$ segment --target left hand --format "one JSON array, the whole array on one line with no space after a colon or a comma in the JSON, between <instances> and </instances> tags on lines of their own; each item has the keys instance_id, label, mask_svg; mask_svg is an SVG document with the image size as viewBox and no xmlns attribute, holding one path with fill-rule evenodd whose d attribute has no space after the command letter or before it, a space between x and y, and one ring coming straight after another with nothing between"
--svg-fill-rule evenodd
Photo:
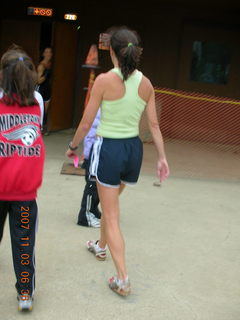
<instances>
[{"instance_id":1,"label":"left hand","mask_svg":"<svg viewBox=\"0 0 240 320\"><path fill-rule=\"evenodd\" d=\"M166 179L168 178L169 174L170 173L168 164L166 158L162 158L161 160L160 158L157 164L157 174L160 180L160 182L162 182Z\"/></svg>"}]
</instances>

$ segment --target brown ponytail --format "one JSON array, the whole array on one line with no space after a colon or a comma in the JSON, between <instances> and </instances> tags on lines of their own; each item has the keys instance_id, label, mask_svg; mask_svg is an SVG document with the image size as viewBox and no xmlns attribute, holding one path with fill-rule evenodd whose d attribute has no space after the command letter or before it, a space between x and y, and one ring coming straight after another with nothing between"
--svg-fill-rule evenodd
<instances>
[{"instance_id":1,"label":"brown ponytail","mask_svg":"<svg viewBox=\"0 0 240 320\"><path fill-rule=\"evenodd\" d=\"M36 73L35 68L32 61L28 55L24 51L18 50L10 49L2 56L1 61L1 73L0 86L3 91L3 96L2 100L5 104L10 105L18 104L19 106L35 105L36 103L34 96L34 91L37 77Z\"/></svg>"},{"instance_id":2,"label":"brown ponytail","mask_svg":"<svg viewBox=\"0 0 240 320\"><path fill-rule=\"evenodd\" d=\"M127 80L130 74L137 68L139 63L142 50L139 46L139 39L136 32L130 30L125 28L115 31L111 36L110 44L113 50L117 57L122 74L124 80Z\"/></svg>"}]
</instances>

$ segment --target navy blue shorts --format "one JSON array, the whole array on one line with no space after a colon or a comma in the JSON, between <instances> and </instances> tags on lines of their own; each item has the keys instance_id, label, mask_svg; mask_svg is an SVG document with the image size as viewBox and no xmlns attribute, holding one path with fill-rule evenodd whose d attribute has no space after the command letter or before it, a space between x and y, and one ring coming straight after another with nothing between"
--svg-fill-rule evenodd
<instances>
[{"instance_id":1,"label":"navy blue shorts","mask_svg":"<svg viewBox=\"0 0 240 320\"><path fill-rule=\"evenodd\" d=\"M90 166L89 171L90 175L90 179L95 179L101 184L105 186L112 187L119 187L121 183L131 185L136 184L138 179L141 167L143 154L143 146L141 141L139 137L120 139L104 138L98 136L93 146L92 152L90 158Z\"/></svg>"}]
</instances>

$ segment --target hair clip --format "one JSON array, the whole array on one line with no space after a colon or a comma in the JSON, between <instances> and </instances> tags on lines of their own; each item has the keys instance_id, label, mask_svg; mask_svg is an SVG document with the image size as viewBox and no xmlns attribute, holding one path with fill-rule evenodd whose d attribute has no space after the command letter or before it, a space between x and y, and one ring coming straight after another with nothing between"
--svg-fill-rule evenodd
<instances>
[{"instance_id":1,"label":"hair clip","mask_svg":"<svg viewBox=\"0 0 240 320\"><path fill-rule=\"evenodd\" d=\"M133 46L133 43L129 42L128 45L128 47Z\"/></svg>"},{"instance_id":2,"label":"hair clip","mask_svg":"<svg viewBox=\"0 0 240 320\"><path fill-rule=\"evenodd\" d=\"M24 59L21 55L18 59L20 61L24 61Z\"/></svg>"}]
</instances>

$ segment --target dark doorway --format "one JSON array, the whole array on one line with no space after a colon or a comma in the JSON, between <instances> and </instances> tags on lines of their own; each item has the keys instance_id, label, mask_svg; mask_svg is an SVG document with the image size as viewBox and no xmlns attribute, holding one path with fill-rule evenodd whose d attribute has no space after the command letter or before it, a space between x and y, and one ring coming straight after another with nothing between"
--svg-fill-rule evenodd
<instances>
[{"instance_id":1,"label":"dark doorway","mask_svg":"<svg viewBox=\"0 0 240 320\"><path fill-rule=\"evenodd\" d=\"M53 50L52 86L50 105L49 108L48 127L50 131L66 129L72 127L74 104L74 97L76 77L77 44L78 40L77 33L77 29L75 25L70 23L51 21L27 20L1 20L0 37L0 51L1 55L14 43L22 47L29 55L37 68L41 58L41 53L44 48L51 46Z\"/></svg>"},{"instance_id":2,"label":"dark doorway","mask_svg":"<svg viewBox=\"0 0 240 320\"><path fill-rule=\"evenodd\" d=\"M42 22L41 26L40 39L40 51L47 47L51 47L52 45L52 22Z\"/></svg>"},{"instance_id":3,"label":"dark doorway","mask_svg":"<svg viewBox=\"0 0 240 320\"><path fill-rule=\"evenodd\" d=\"M77 43L78 39L76 25L62 22L53 22L53 40L52 44L53 52L53 61L52 84L51 98L49 110L48 127L48 131L53 131L71 128L73 120L74 101L74 97L76 78Z\"/></svg>"},{"instance_id":4,"label":"dark doorway","mask_svg":"<svg viewBox=\"0 0 240 320\"><path fill-rule=\"evenodd\" d=\"M41 52L47 47L52 47L52 22L44 22L41 24L40 39L40 52Z\"/></svg>"}]
</instances>

